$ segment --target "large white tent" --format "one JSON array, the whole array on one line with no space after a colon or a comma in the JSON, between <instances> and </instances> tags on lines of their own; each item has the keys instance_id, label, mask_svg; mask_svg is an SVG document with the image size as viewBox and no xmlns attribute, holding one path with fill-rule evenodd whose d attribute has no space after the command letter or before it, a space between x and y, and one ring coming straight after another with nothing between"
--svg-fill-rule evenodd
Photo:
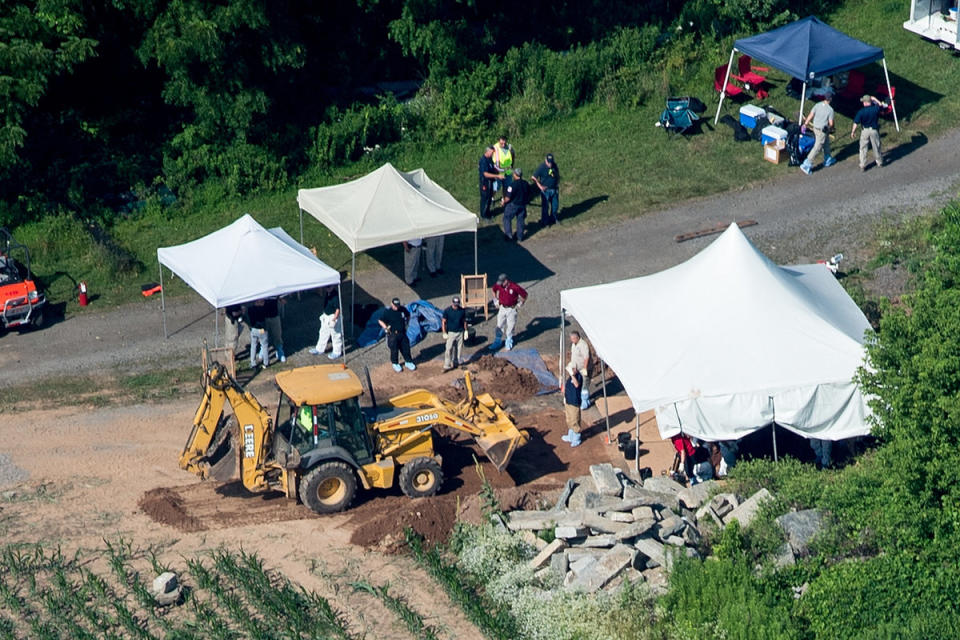
<instances>
[{"instance_id":1,"label":"large white tent","mask_svg":"<svg viewBox=\"0 0 960 640\"><path fill-rule=\"evenodd\" d=\"M266 229L246 214L228 226L188 243L157 250L162 285L163 274L162 267L166 266L216 308L313 288L340 284L339 272L325 264L280 228ZM166 324L164 315L164 332L166 336Z\"/></svg>"},{"instance_id":2,"label":"large white tent","mask_svg":"<svg viewBox=\"0 0 960 640\"><path fill-rule=\"evenodd\" d=\"M378 169L356 180L343 184L298 191L301 243L303 239L303 213L307 212L323 224L349 247L353 255L351 274L351 302L353 302L357 253L376 247L404 242L411 239L465 232L474 232L474 266L477 271L477 217L460 204L452 195L430 179L421 168L404 173L387 163Z\"/></svg>"},{"instance_id":3,"label":"large white tent","mask_svg":"<svg viewBox=\"0 0 960 640\"><path fill-rule=\"evenodd\" d=\"M823 264L778 267L751 244L734 223L714 242L687 262L653 275L561 292L561 312L570 312L581 325L600 358L615 370L637 412L655 409L660 433L665 439L680 432L712 441L740 438L773 422L805 437L836 440L869 433L868 408L853 375L864 362L864 337L870 323Z\"/></svg>"}]
</instances>

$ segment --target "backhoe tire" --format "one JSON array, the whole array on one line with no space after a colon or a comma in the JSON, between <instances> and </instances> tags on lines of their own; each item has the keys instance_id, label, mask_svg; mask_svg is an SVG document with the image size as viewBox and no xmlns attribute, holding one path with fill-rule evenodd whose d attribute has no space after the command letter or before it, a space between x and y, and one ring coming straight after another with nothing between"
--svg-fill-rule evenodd
<instances>
[{"instance_id":1,"label":"backhoe tire","mask_svg":"<svg viewBox=\"0 0 960 640\"><path fill-rule=\"evenodd\" d=\"M350 504L355 496L357 485L357 479L355 471L346 463L338 461L329 461L321 464L306 474L300 481L299 494L301 501L312 510L321 514L335 513L345 510Z\"/></svg>"},{"instance_id":2,"label":"backhoe tire","mask_svg":"<svg viewBox=\"0 0 960 640\"><path fill-rule=\"evenodd\" d=\"M434 459L423 457L412 460L401 468L399 479L400 486L404 494L411 498L419 498L432 496L437 494L443 482L443 473L441 467Z\"/></svg>"}]
</instances>

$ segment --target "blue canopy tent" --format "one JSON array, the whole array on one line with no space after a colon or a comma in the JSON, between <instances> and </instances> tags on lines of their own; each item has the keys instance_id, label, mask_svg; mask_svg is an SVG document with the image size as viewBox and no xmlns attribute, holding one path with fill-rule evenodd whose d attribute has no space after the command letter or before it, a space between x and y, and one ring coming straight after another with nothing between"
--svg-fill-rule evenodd
<instances>
[{"instance_id":1,"label":"blue canopy tent","mask_svg":"<svg viewBox=\"0 0 960 640\"><path fill-rule=\"evenodd\" d=\"M803 80L800 111L802 119L808 83L814 79L856 68L878 60L882 61L888 94L892 95L883 49L866 44L831 27L812 15L769 32L736 40L732 49L723 86L727 86L735 54L741 52ZM724 96L722 91L714 124L718 121ZM899 126L895 107L891 96L891 103L895 124L899 132Z\"/></svg>"}]
</instances>

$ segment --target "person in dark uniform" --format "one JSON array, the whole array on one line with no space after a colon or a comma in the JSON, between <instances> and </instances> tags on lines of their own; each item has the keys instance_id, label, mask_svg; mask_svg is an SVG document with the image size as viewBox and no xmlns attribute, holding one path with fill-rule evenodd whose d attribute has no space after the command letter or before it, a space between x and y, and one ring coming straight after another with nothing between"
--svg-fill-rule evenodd
<instances>
[{"instance_id":1,"label":"person in dark uniform","mask_svg":"<svg viewBox=\"0 0 960 640\"><path fill-rule=\"evenodd\" d=\"M503 177L502 174L497 171L492 159L494 152L494 146L488 146L479 160L478 168L480 196L480 217L483 219L488 219L492 217L490 211L491 204L493 196L493 182Z\"/></svg>"},{"instance_id":2,"label":"person in dark uniform","mask_svg":"<svg viewBox=\"0 0 960 640\"><path fill-rule=\"evenodd\" d=\"M276 297L266 298L264 306L266 316L265 321L269 341L274 347L277 358L281 363L286 361L283 345L282 332L282 322L280 316L280 307L283 302L280 298Z\"/></svg>"},{"instance_id":3,"label":"person in dark uniform","mask_svg":"<svg viewBox=\"0 0 960 640\"><path fill-rule=\"evenodd\" d=\"M503 232L506 241L515 240L522 243L524 236L526 206L530 193L530 185L522 177L522 172L521 168L514 168L513 173L513 181L506 189L504 200ZM516 219L516 233L514 236L513 225L513 219Z\"/></svg>"},{"instance_id":4,"label":"person in dark uniform","mask_svg":"<svg viewBox=\"0 0 960 640\"><path fill-rule=\"evenodd\" d=\"M258 359L265 369L269 364L269 341L266 326L266 311L265 300L261 299L256 301L247 307L247 319L250 329L250 368L253 369L257 364ZM258 346L259 348L259 359L258 356Z\"/></svg>"},{"instance_id":5,"label":"person in dark uniform","mask_svg":"<svg viewBox=\"0 0 960 640\"><path fill-rule=\"evenodd\" d=\"M393 298L390 305L384 312L379 321L380 326L386 331L387 342L390 352L390 360L395 372L401 372L402 368L399 362L398 353L404 357L404 366L409 370L415 370L416 366L413 361L410 351L410 344L406 331L410 315L409 311L401 304L399 298Z\"/></svg>"},{"instance_id":6,"label":"person in dark uniform","mask_svg":"<svg viewBox=\"0 0 960 640\"><path fill-rule=\"evenodd\" d=\"M462 363L462 353L464 342L467 336L467 321L466 310L462 308L460 296L453 296L452 304L443 311L441 323L442 335L445 342L445 349L443 371L449 371Z\"/></svg>"},{"instance_id":7,"label":"person in dark uniform","mask_svg":"<svg viewBox=\"0 0 960 640\"><path fill-rule=\"evenodd\" d=\"M558 191L560 175L558 167L552 154L546 154L544 162L540 164L531 177L541 191L541 215L540 222L541 226L551 226L558 221L559 203Z\"/></svg>"},{"instance_id":8,"label":"person in dark uniform","mask_svg":"<svg viewBox=\"0 0 960 640\"><path fill-rule=\"evenodd\" d=\"M876 165L878 168L883 166L883 160L878 130L880 113L887 105L871 95L865 95L861 98L862 108L855 114L850 138L854 138L858 124L862 127L859 144L859 166L861 171L866 171L868 151L872 145Z\"/></svg>"}]
</instances>

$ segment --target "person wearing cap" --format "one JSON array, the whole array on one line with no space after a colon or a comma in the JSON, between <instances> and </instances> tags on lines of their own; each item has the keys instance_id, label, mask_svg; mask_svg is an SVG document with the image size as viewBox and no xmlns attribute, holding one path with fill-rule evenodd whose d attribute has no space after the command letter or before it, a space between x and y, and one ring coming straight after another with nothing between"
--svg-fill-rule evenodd
<instances>
[{"instance_id":1,"label":"person wearing cap","mask_svg":"<svg viewBox=\"0 0 960 640\"><path fill-rule=\"evenodd\" d=\"M565 420L568 432L560 438L574 447L581 445L581 397L582 379L579 371L571 363L566 370L567 375L564 386L564 406Z\"/></svg>"},{"instance_id":2,"label":"person wearing cap","mask_svg":"<svg viewBox=\"0 0 960 640\"><path fill-rule=\"evenodd\" d=\"M530 195L530 185L522 177L522 170L518 167L513 169L514 180L506 189L504 200L503 230L505 240L522 242L524 236L526 212L526 205ZM516 218L516 235L513 230L513 222Z\"/></svg>"},{"instance_id":3,"label":"person wearing cap","mask_svg":"<svg viewBox=\"0 0 960 640\"><path fill-rule=\"evenodd\" d=\"M489 348L494 351L503 347L509 352L514 345L513 336L518 316L518 311L528 297L527 292L517 284L509 280L506 274L501 273L492 288L494 305L498 308L497 325L495 339Z\"/></svg>"},{"instance_id":4,"label":"person wearing cap","mask_svg":"<svg viewBox=\"0 0 960 640\"><path fill-rule=\"evenodd\" d=\"M404 357L404 366L409 370L416 370L410 351L410 344L406 330L410 315L409 311L401 303L399 298L393 298L389 307L385 309L378 322L381 327L386 332L387 342L390 352L390 361L395 372L402 372L402 368L399 362L398 354Z\"/></svg>"},{"instance_id":5,"label":"person wearing cap","mask_svg":"<svg viewBox=\"0 0 960 640\"><path fill-rule=\"evenodd\" d=\"M494 190L494 185L496 181L503 177L501 173L497 171L492 158L494 154L494 147L491 145L486 148L483 155L480 157L478 166L480 197L480 215L481 219L488 219L492 217L490 211Z\"/></svg>"},{"instance_id":6,"label":"person wearing cap","mask_svg":"<svg viewBox=\"0 0 960 640\"><path fill-rule=\"evenodd\" d=\"M323 312L319 317L320 325L318 340L315 347L309 350L310 355L319 355L325 352L328 341L332 344L331 351L327 358L334 360L340 358L343 352L342 324L339 293L336 286L327 286L325 293Z\"/></svg>"},{"instance_id":7,"label":"person wearing cap","mask_svg":"<svg viewBox=\"0 0 960 640\"><path fill-rule=\"evenodd\" d=\"M570 334L570 365L577 369L581 377L580 393L581 391L581 409L585 409L589 407L590 403L589 381L590 353L590 348L587 342L583 340L579 331L573 330Z\"/></svg>"},{"instance_id":8,"label":"person wearing cap","mask_svg":"<svg viewBox=\"0 0 960 640\"><path fill-rule=\"evenodd\" d=\"M443 371L448 371L462 364L462 353L464 342L467 336L467 321L466 310L462 308L459 296L453 296L452 304L443 311L441 322L442 336L445 341L445 347Z\"/></svg>"},{"instance_id":9,"label":"person wearing cap","mask_svg":"<svg viewBox=\"0 0 960 640\"><path fill-rule=\"evenodd\" d=\"M420 259L422 251L423 240L420 238L415 238L403 242L404 252L404 277L405 283L409 286L413 286L419 281Z\"/></svg>"},{"instance_id":10,"label":"person wearing cap","mask_svg":"<svg viewBox=\"0 0 960 640\"><path fill-rule=\"evenodd\" d=\"M552 154L548 153L545 157L545 161L539 165L532 175L533 180L541 192L541 215L540 222L541 226L551 226L557 222L559 210L558 188L560 176L559 169Z\"/></svg>"},{"instance_id":11,"label":"person wearing cap","mask_svg":"<svg viewBox=\"0 0 960 640\"><path fill-rule=\"evenodd\" d=\"M861 125L861 132L859 146L859 166L861 171L865 171L867 166L867 158L869 147L872 146L876 165L879 169L883 165L883 161L878 130L881 109L886 107L885 103L870 95L864 95L861 99L862 107L856 114L854 118L851 133L851 138L855 138L857 126Z\"/></svg>"},{"instance_id":12,"label":"person wearing cap","mask_svg":"<svg viewBox=\"0 0 960 640\"><path fill-rule=\"evenodd\" d=\"M512 179L512 170L516 163L516 155L512 146L507 141L506 135L500 135L497 142L494 146L493 162L496 169L501 175L502 184L505 189L510 186Z\"/></svg>"},{"instance_id":13,"label":"person wearing cap","mask_svg":"<svg viewBox=\"0 0 960 640\"><path fill-rule=\"evenodd\" d=\"M822 149L824 157L824 169L836 163L836 158L831 155L830 148L829 130L834 126L834 117L835 113L831 105L833 94L832 90L827 90L823 95L823 100L815 105L804 121L804 126L812 126L815 137L814 145L800 167L805 174L810 175L812 171L812 161Z\"/></svg>"}]
</instances>

